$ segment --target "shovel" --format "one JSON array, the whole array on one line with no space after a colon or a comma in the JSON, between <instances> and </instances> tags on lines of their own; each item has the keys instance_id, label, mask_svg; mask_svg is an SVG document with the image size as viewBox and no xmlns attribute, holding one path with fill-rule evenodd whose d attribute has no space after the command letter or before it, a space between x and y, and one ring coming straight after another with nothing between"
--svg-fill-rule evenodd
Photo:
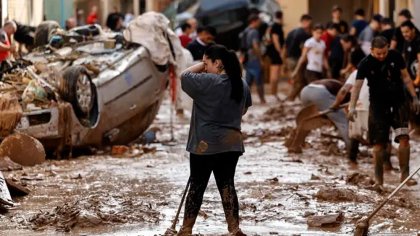
<instances>
[{"instance_id":1,"label":"shovel","mask_svg":"<svg viewBox=\"0 0 420 236\"><path fill-rule=\"evenodd\" d=\"M366 236L368 232L369 224L369 222L374 215L394 196L406 183L406 182L414 176L420 169L420 167L409 176L392 192L379 206L375 208L373 212L371 212L367 218L363 218L356 223L356 230L355 228L354 236Z\"/></svg>"},{"instance_id":2,"label":"shovel","mask_svg":"<svg viewBox=\"0 0 420 236\"><path fill-rule=\"evenodd\" d=\"M178 221L179 215L185 199L187 193L190 185L191 180L190 179L192 178L189 178L185 189L182 196L181 201L174 219L170 228L169 228L165 231L164 236L175 236L177 233L176 229L176 225Z\"/></svg>"},{"instance_id":3,"label":"shovel","mask_svg":"<svg viewBox=\"0 0 420 236\"><path fill-rule=\"evenodd\" d=\"M304 122L314 118L320 117L332 112L334 112L340 109L347 107L350 104L348 103L343 103L345 104L341 104L338 108L339 109L330 109L330 108L319 112L316 114L315 114L303 119L302 122Z\"/></svg>"}]
</instances>

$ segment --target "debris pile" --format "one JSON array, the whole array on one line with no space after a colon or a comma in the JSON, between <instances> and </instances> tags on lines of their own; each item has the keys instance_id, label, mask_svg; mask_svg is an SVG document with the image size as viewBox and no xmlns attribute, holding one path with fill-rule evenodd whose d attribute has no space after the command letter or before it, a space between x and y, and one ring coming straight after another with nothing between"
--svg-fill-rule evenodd
<instances>
[{"instance_id":1,"label":"debris pile","mask_svg":"<svg viewBox=\"0 0 420 236\"><path fill-rule=\"evenodd\" d=\"M97 194L81 199L70 201L48 212L44 212L42 211L33 215L29 220L30 224L34 230L39 230L48 227L53 227L58 231L67 232L71 231L74 227L90 227L98 225L117 223L134 223L138 222L147 223L157 223L161 220L161 215L152 204L136 201L133 199L116 195L112 196L104 194Z\"/></svg>"}]
</instances>

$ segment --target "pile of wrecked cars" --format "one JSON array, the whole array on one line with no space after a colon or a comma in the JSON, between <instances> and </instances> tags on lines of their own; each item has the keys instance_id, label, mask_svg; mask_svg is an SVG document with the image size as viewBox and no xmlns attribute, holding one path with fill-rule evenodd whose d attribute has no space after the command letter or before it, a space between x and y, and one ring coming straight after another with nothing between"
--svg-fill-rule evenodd
<instances>
[{"instance_id":1,"label":"pile of wrecked cars","mask_svg":"<svg viewBox=\"0 0 420 236\"><path fill-rule=\"evenodd\" d=\"M104 32L98 24L79 27L66 32L53 27L43 27L49 30L49 44L38 48L17 61L2 77L0 84L0 136L4 137L15 132L26 134L40 141L47 150L52 150L58 155L78 147L125 144L139 137L151 123L157 113L169 81L170 64L175 65L175 71L181 71L182 62L175 62L175 59L182 60L185 52L175 34L168 28L169 22L164 16L158 13L144 14L133 21L123 33Z\"/></svg>"}]
</instances>

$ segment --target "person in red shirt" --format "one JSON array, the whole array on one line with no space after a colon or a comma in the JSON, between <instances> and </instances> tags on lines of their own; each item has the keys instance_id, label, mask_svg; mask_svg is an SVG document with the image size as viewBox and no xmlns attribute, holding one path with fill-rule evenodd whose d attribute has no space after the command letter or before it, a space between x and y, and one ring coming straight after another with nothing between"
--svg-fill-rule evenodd
<instances>
[{"instance_id":1,"label":"person in red shirt","mask_svg":"<svg viewBox=\"0 0 420 236\"><path fill-rule=\"evenodd\" d=\"M97 11L98 9L96 5L92 6L91 10L86 20L86 23L89 24L94 24L98 23L98 18Z\"/></svg>"},{"instance_id":2,"label":"person in red shirt","mask_svg":"<svg viewBox=\"0 0 420 236\"><path fill-rule=\"evenodd\" d=\"M4 61L10 56L10 52L13 52L15 49L15 45L11 43L11 35L12 35L16 32L17 28L17 26L15 22L11 21L7 21L4 25L2 29L0 31L0 62Z\"/></svg>"},{"instance_id":3,"label":"person in red shirt","mask_svg":"<svg viewBox=\"0 0 420 236\"><path fill-rule=\"evenodd\" d=\"M188 23L184 23L181 25L182 33L179 37L180 41L181 41L181 45L185 48L186 48L188 44L192 41L192 38L190 36L192 32L193 34L193 27Z\"/></svg>"},{"instance_id":4,"label":"person in red shirt","mask_svg":"<svg viewBox=\"0 0 420 236\"><path fill-rule=\"evenodd\" d=\"M335 23L330 23L332 22L328 23L326 29L323 33L321 37L321 40L324 41L324 42L326 46L325 54L328 58L331 48L331 44L335 38L338 34L339 30L339 25Z\"/></svg>"}]
</instances>

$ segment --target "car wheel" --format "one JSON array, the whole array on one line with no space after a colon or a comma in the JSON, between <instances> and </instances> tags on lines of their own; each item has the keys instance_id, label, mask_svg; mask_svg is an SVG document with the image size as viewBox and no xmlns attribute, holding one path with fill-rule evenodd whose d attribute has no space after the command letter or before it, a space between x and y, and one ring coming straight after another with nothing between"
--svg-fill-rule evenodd
<instances>
[{"instance_id":1,"label":"car wheel","mask_svg":"<svg viewBox=\"0 0 420 236\"><path fill-rule=\"evenodd\" d=\"M34 45L35 47L39 47L45 45L49 43L49 40L53 31L56 29L60 28L59 24L57 22L53 21L44 21L38 26L35 32L34 41Z\"/></svg>"},{"instance_id":2,"label":"car wheel","mask_svg":"<svg viewBox=\"0 0 420 236\"><path fill-rule=\"evenodd\" d=\"M94 84L86 68L82 66L71 66L64 71L62 78L59 84L59 92L62 99L72 104L74 110L76 115L80 119L89 119L91 112L94 107L96 103L96 89Z\"/></svg>"}]
</instances>

